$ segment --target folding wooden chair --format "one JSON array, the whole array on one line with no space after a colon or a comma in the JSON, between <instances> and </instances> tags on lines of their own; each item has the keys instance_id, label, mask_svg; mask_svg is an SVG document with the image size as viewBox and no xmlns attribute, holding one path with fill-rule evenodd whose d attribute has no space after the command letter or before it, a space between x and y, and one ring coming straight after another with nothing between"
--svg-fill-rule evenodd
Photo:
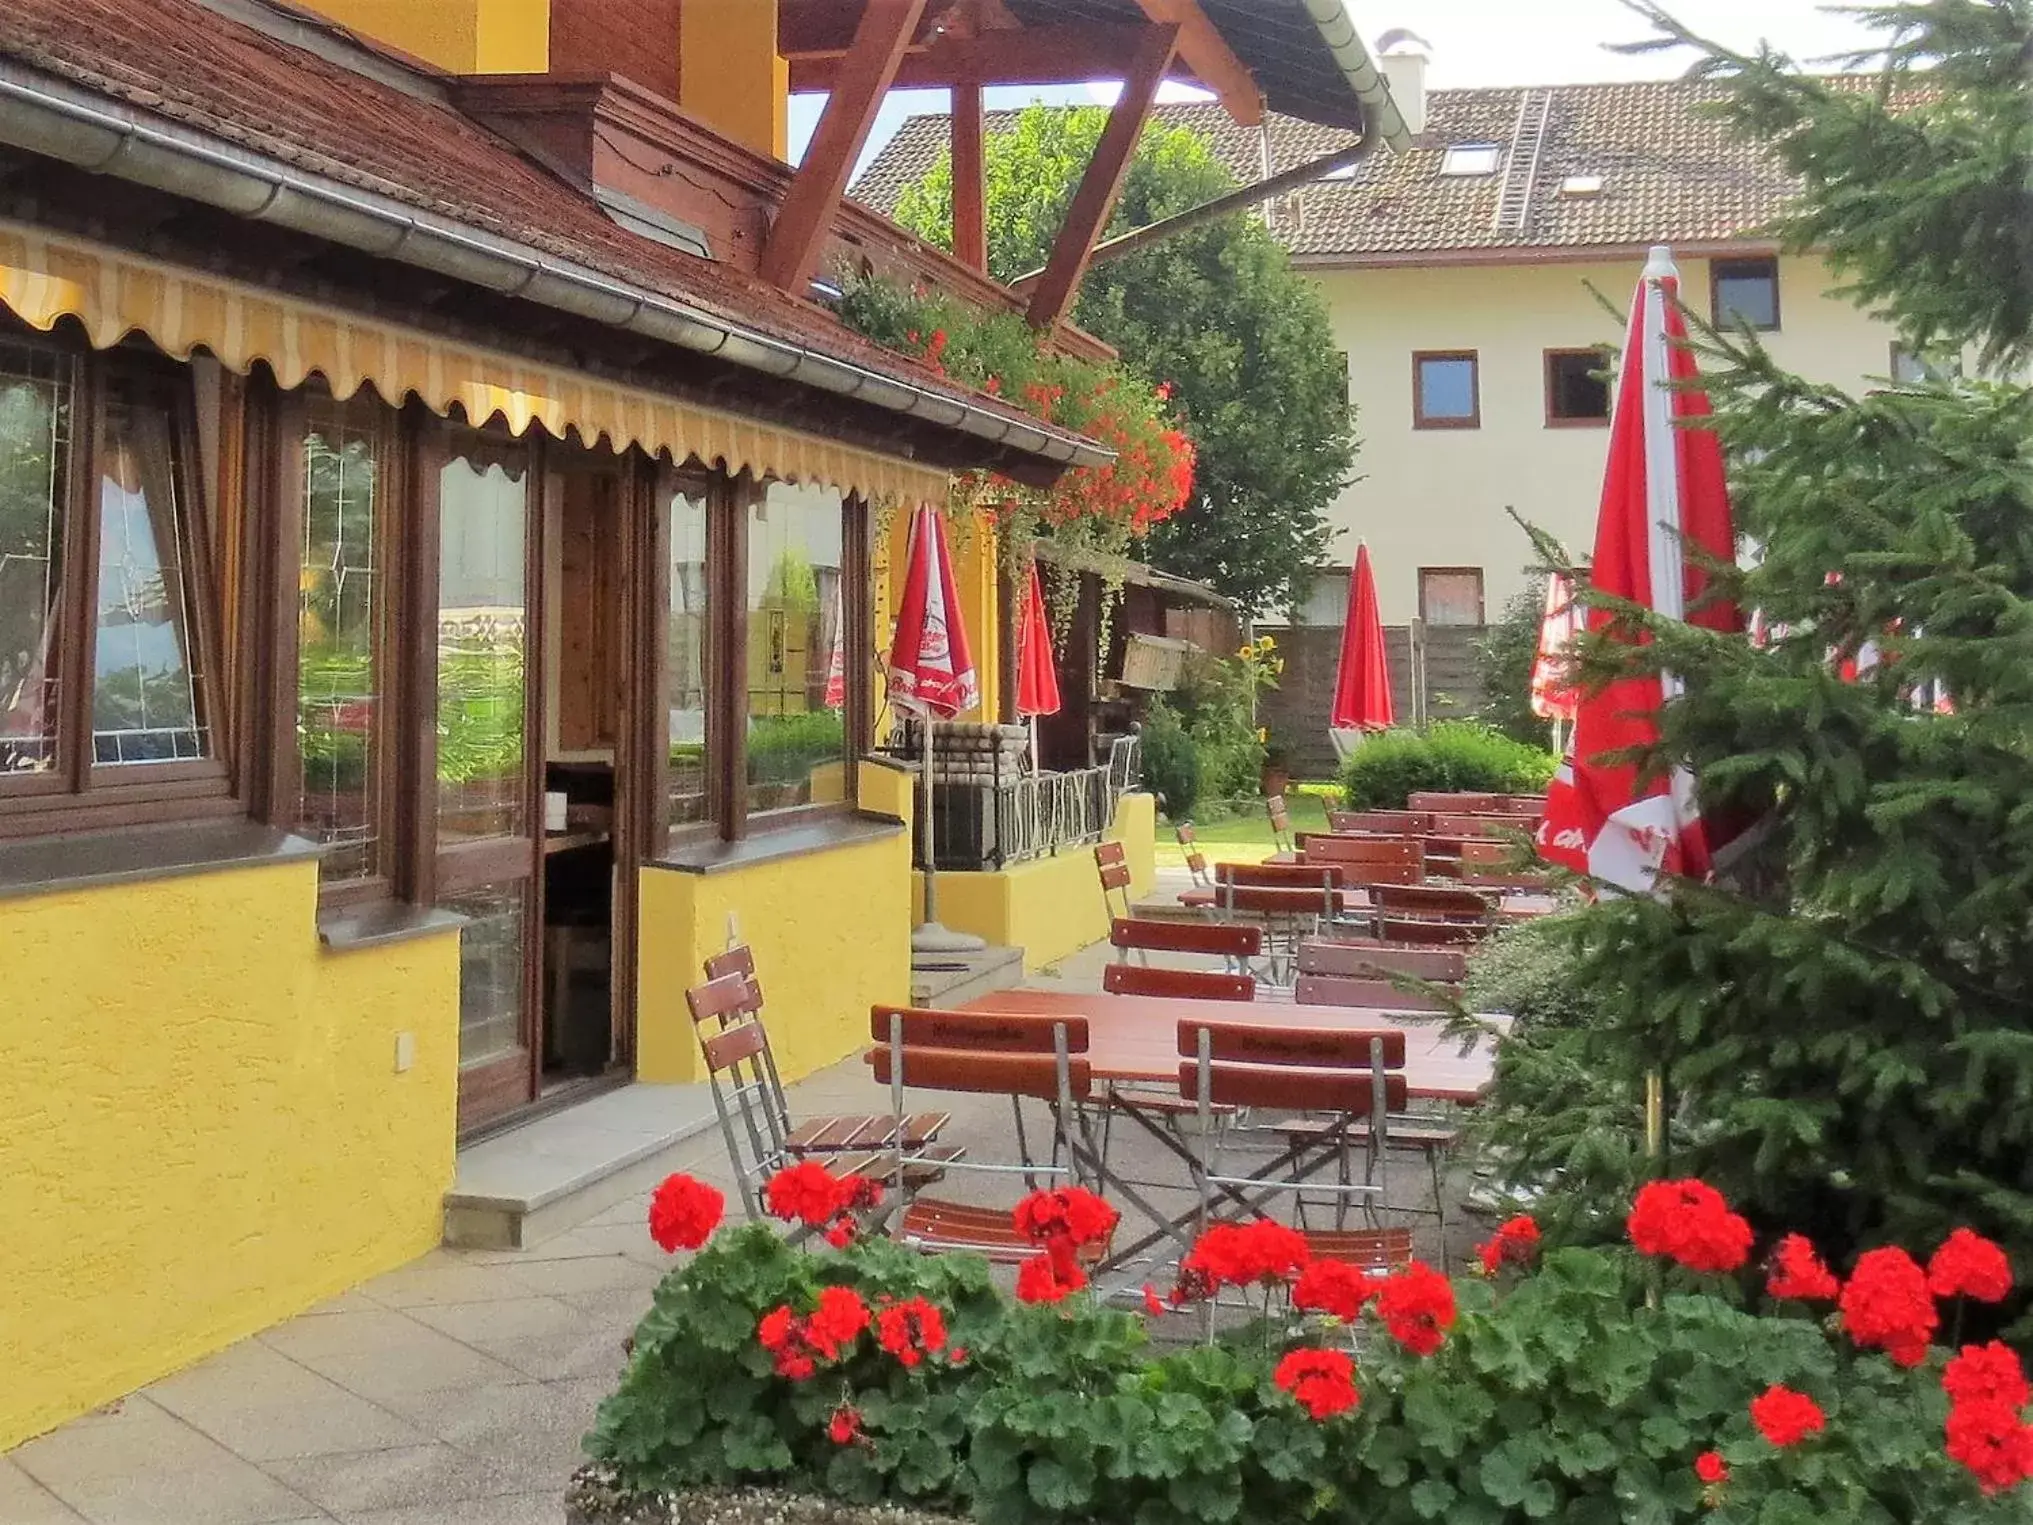
<instances>
[{"instance_id":1,"label":"folding wooden chair","mask_svg":"<svg viewBox=\"0 0 2033 1525\"><path fill-rule=\"evenodd\" d=\"M1449 1009L1440 995L1416 989L1402 989L1385 979L1302 972L1298 975L1293 998L1296 1003L1310 1005L1338 1005L1399 1012L1440 1012Z\"/></svg>"},{"instance_id":2,"label":"folding wooden chair","mask_svg":"<svg viewBox=\"0 0 2033 1525\"><path fill-rule=\"evenodd\" d=\"M1329 831L1335 834L1369 834L1398 837L1423 835L1431 829L1431 812L1416 810L1375 810L1371 811L1328 811Z\"/></svg>"},{"instance_id":3,"label":"folding wooden chair","mask_svg":"<svg viewBox=\"0 0 2033 1525\"><path fill-rule=\"evenodd\" d=\"M1249 973L1250 961L1262 954L1263 930L1253 925L1194 921L1116 918L1111 920L1110 945L1126 953L1167 952L1201 954L1221 958L1233 973Z\"/></svg>"},{"instance_id":4,"label":"folding wooden chair","mask_svg":"<svg viewBox=\"0 0 2033 1525\"><path fill-rule=\"evenodd\" d=\"M1330 863L1294 862L1241 863L1223 861L1215 865L1216 886L1232 884L1256 888L1294 888L1317 891L1329 891L1343 887L1347 880L1339 865Z\"/></svg>"},{"instance_id":5,"label":"folding wooden chair","mask_svg":"<svg viewBox=\"0 0 2033 1525\"><path fill-rule=\"evenodd\" d=\"M1484 923L1434 921L1401 917L1379 916L1376 926L1377 937L1383 942L1432 947L1462 947L1477 944L1487 937L1494 928Z\"/></svg>"},{"instance_id":6,"label":"folding wooden chair","mask_svg":"<svg viewBox=\"0 0 2033 1525\"><path fill-rule=\"evenodd\" d=\"M1425 843L1418 838L1313 833L1305 838L1300 859L1306 866L1332 866L1341 870L1344 883L1355 885L1419 883L1426 875Z\"/></svg>"},{"instance_id":7,"label":"folding wooden chair","mask_svg":"<svg viewBox=\"0 0 2033 1525\"><path fill-rule=\"evenodd\" d=\"M1513 844L1494 841L1464 841L1458 866L1460 880L1466 886L1503 890L1543 891L1549 888L1550 878L1546 870L1519 863L1519 854Z\"/></svg>"},{"instance_id":8,"label":"folding wooden chair","mask_svg":"<svg viewBox=\"0 0 2033 1525\"><path fill-rule=\"evenodd\" d=\"M1497 898L1473 889L1417 885L1389 886L1380 885L1372 888L1370 896L1379 918L1469 923L1493 927L1496 920Z\"/></svg>"},{"instance_id":9,"label":"folding wooden chair","mask_svg":"<svg viewBox=\"0 0 2033 1525\"><path fill-rule=\"evenodd\" d=\"M888 1167L890 1151L901 1145L912 1153L918 1175L933 1174L963 1152L935 1142L951 1114L927 1111L906 1116L866 1115L819 1117L794 1125L761 1014L760 990L752 975L753 964L745 947L708 963L725 963L726 971L687 991L687 999L732 1170L748 1216L760 1216L756 1185L797 1159L816 1155L838 1175L865 1174Z\"/></svg>"},{"instance_id":10,"label":"folding wooden chair","mask_svg":"<svg viewBox=\"0 0 2033 1525\"><path fill-rule=\"evenodd\" d=\"M1196 1171L1202 1230L1215 1215L1265 1217L1264 1204L1280 1194L1295 1198L1297 1227L1315 1257L1333 1257L1378 1270L1408 1264L1413 1246L1409 1230L1384 1228L1381 1216L1390 1210L1387 1183L1379 1168L1388 1140L1390 1113L1405 1106L1404 1035L1394 1030L1335 1031L1312 1028L1274 1028L1191 1019L1179 1023L1179 1093L1194 1103L1201 1119L1199 1167ZM1244 1175L1225 1169L1223 1150L1230 1141L1211 1126L1216 1106L1325 1115L1321 1123L1285 1132L1286 1144L1268 1163ZM1305 1222L1308 1197L1327 1196L1334 1201L1334 1228L1316 1228ZM1350 1205L1360 1206L1372 1227L1353 1230L1346 1227ZM1357 1182L1350 1163L1356 1146L1366 1154L1363 1181ZM1332 1184L1316 1179L1330 1165L1336 1174Z\"/></svg>"},{"instance_id":11,"label":"folding wooden chair","mask_svg":"<svg viewBox=\"0 0 2033 1525\"><path fill-rule=\"evenodd\" d=\"M1294 850L1290 821L1285 799L1281 793L1266 797L1266 809L1274 846L1278 853L1289 854Z\"/></svg>"},{"instance_id":12,"label":"folding wooden chair","mask_svg":"<svg viewBox=\"0 0 2033 1525\"><path fill-rule=\"evenodd\" d=\"M1104 968L1103 989L1112 994L1249 1002L1255 1000L1256 980L1248 974L1152 967L1113 962Z\"/></svg>"},{"instance_id":13,"label":"folding wooden chair","mask_svg":"<svg viewBox=\"0 0 2033 1525\"><path fill-rule=\"evenodd\" d=\"M1409 794L1407 809L1460 813L1492 813L1501 808L1500 803L1506 796L1485 792L1416 791Z\"/></svg>"},{"instance_id":14,"label":"folding wooden chair","mask_svg":"<svg viewBox=\"0 0 2033 1525\"><path fill-rule=\"evenodd\" d=\"M1184 855L1185 863L1193 884L1197 887L1205 887L1211 883L1207 860L1197 846L1197 835L1191 821L1184 821L1175 826L1175 836Z\"/></svg>"},{"instance_id":15,"label":"folding wooden chair","mask_svg":"<svg viewBox=\"0 0 2033 1525\"><path fill-rule=\"evenodd\" d=\"M1015 1163L972 1160L943 1162L946 1169L1022 1178L1028 1191L1036 1189L1040 1178L1077 1179L1074 1129L1078 1110L1092 1095L1088 1021L1082 1016L1017 1013L967 1013L877 1005L871 1013L871 1035L877 1040L869 1055L876 1080L891 1087L893 1115L906 1117L906 1088L1009 1096L1015 1114L1019 1158ZM1010 1205L991 1206L930 1198L913 1194L892 1228L896 1239L924 1253L972 1251L1004 1264L1028 1259L1036 1250L1011 1223ZM1025 1097L1045 1102L1053 1121L1053 1147L1049 1164L1032 1159L1021 1106ZM918 1158L900 1144L892 1149L892 1177L907 1174ZM1108 1247L1100 1244L1087 1252L1098 1260Z\"/></svg>"},{"instance_id":16,"label":"folding wooden chair","mask_svg":"<svg viewBox=\"0 0 2033 1525\"><path fill-rule=\"evenodd\" d=\"M1129 917L1132 911L1130 900L1131 876L1124 847L1120 842L1109 841L1096 844L1094 855L1104 900L1105 911L1112 917L1117 915ZM1113 894L1120 895L1120 909L1109 897Z\"/></svg>"},{"instance_id":17,"label":"folding wooden chair","mask_svg":"<svg viewBox=\"0 0 2033 1525\"><path fill-rule=\"evenodd\" d=\"M1262 925L1264 950L1271 983L1289 983L1289 972L1301 941L1317 933L1324 921L1331 921L1339 910L1340 895L1329 880L1317 888L1243 885L1231 879L1217 884L1216 914L1227 923L1246 917ZM1224 865L1216 865L1218 877Z\"/></svg>"}]
</instances>

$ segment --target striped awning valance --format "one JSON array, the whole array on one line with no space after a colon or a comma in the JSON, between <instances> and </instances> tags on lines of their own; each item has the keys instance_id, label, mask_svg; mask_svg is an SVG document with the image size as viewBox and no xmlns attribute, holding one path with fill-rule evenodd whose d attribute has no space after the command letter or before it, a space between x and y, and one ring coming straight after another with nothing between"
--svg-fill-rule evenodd
<instances>
[{"instance_id":1,"label":"striped awning valance","mask_svg":"<svg viewBox=\"0 0 2033 1525\"><path fill-rule=\"evenodd\" d=\"M243 374L256 360L267 362L284 388L294 388L315 372L342 399L367 383L391 403L413 396L441 415L458 405L476 425L498 414L518 436L534 423L560 439L573 428L585 442L666 452L679 463L691 455L732 472L827 484L876 499L945 501L946 473L798 431L432 336L426 333L146 259L92 243L0 220L0 304L45 332L67 315L82 323L94 347L108 348L137 331L180 360L199 347Z\"/></svg>"}]
</instances>

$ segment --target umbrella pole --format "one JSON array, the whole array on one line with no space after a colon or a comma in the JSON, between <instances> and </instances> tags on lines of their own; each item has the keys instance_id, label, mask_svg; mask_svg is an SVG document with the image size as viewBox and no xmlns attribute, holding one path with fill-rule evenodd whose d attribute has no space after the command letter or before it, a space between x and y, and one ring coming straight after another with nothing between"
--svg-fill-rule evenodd
<instances>
[{"instance_id":1,"label":"umbrella pole","mask_svg":"<svg viewBox=\"0 0 2033 1525\"><path fill-rule=\"evenodd\" d=\"M1039 730L1038 717L1033 715L1029 717L1030 743L1032 769L1034 774L1042 772L1039 739Z\"/></svg>"},{"instance_id":2,"label":"umbrella pole","mask_svg":"<svg viewBox=\"0 0 2033 1525\"><path fill-rule=\"evenodd\" d=\"M924 713L923 788L921 810L922 872L924 919L912 934L911 945L914 953L954 954L978 951L987 947L984 939L968 934L949 931L938 923L936 903L935 832L933 817L933 736L934 718L929 709Z\"/></svg>"}]
</instances>

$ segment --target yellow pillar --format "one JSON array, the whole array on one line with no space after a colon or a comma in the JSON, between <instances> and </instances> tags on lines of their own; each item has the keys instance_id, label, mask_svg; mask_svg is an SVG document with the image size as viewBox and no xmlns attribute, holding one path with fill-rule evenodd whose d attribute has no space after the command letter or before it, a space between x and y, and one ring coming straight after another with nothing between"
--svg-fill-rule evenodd
<instances>
[{"instance_id":1,"label":"yellow pillar","mask_svg":"<svg viewBox=\"0 0 2033 1525\"><path fill-rule=\"evenodd\" d=\"M777 52L777 6L764 0L683 0L679 20L679 106L709 126L760 154L787 159L788 62Z\"/></svg>"},{"instance_id":2,"label":"yellow pillar","mask_svg":"<svg viewBox=\"0 0 2033 1525\"><path fill-rule=\"evenodd\" d=\"M307 0L312 8L358 33L456 74L545 73L549 65L550 0L371 0Z\"/></svg>"}]
</instances>

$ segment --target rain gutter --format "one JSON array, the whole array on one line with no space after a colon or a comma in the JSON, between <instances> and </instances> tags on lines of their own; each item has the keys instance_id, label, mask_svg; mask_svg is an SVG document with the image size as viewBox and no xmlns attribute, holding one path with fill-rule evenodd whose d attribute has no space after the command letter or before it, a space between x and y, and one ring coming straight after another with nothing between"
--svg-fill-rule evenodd
<instances>
[{"instance_id":1,"label":"rain gutter","mask_svg":"<svg viewBox=\"0 0 2033 1525\"><path fill-rule=\"evenodd\" d=\"M1411 149L1414 138L1380 68L1376 64L1348 12L1346 0L1303 0L1305 7L1338 66L1363 107L1366 131L1375 130L1395 153Z\"/></svg>"},{"instance_id":2,"label":"rain gutter","mask_svg":"<svg viewBox=\"0 0 2033 1525\"><path fill-rule=\"evenodd\" d=\"M158 122L0 59L0 145L9 146L344 246L862 403L1061 465L1102 467L1115 453L1060 431L1048 430L882 374L841 358L753 330L703 308L505 238L169 124Z\"/></svg>"}]
</instances>

